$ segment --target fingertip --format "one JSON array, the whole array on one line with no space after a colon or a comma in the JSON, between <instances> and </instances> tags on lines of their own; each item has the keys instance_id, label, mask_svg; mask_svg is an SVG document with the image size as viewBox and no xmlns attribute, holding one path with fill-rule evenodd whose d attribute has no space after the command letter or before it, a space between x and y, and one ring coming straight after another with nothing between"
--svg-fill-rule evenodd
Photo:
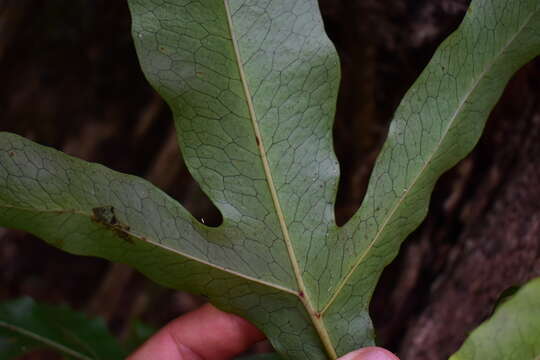
<instances>
[{"instance_id":1,"label":"fingertip","mask_svg":"<svg viewBox=\"0 0 540 360\"><path fill-rule=\"evenodd\" d=\"M399 360L399 358L389 351L385 349L378 347L367 347L350 353L338 359L339 360Z\"/></svg>"},{"instance_id":2,"label":"fingertip","mask_svg":"<svg viewBox=\"0 0 540 360\"><path fill-rule=\"evenodd\" d=\"M264 334L246 320L235 315L221 311L211 305L207 304L172 321L144 344L132 356L128 360L165 359L228 359L240 354L246 350L253 344L264 339Z\"/></svg>"}]
</instances>

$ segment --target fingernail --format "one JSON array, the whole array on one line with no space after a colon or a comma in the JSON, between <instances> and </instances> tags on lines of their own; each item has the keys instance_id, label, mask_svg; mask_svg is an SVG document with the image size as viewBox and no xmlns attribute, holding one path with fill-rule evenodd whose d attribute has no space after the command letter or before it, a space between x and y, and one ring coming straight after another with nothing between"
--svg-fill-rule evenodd
<instances>
[{"instance_id":1,"label":"fingernail","mask_svg":"<svg viewBox=\"0 0 540 360\"><path fill-rule=\"evenodd\" d=\"M350 353L339 359L340 360L400 360L396 356L387 350L377 347L367 347L354 352Z\"/></svg>"}]
</instances>

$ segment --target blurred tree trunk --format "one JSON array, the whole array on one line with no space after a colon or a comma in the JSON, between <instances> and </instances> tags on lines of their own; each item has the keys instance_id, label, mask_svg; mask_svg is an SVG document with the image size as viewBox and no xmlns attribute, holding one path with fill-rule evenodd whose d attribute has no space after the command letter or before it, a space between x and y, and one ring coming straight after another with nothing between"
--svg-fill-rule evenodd
<instances>
[{"instance_id":1,"label":"blurred tree trunk","mask_svg":"<svg viewBox=\"0 0 540 360\"><path fill-rule=\"evenodd\" d=\"M430 213L423 225L408 239L394 263L385 271L371 305L380 343L399 353L403 360L441 360L457 349L469 331L489 315L502 291L540 274L540 106L539 93L540 62L525 67L512 81L488 123L484 136L473 153L441 179L433 195ZM0 130L15 132L87 160L96 161L120 171L146 177L187 206L194 215L210 223L219 221L219 214L200 191L181 162L168 109L148 85L140 72L129 33L130 22L126 3L101 0L0 1ZM469 2L465 0L410 1L400 0L320 0L327 29L341 56L343 76L334 136L342 171L336 214L341 224L359 207L375 157L385 136L387 125L402 96L429 60L437 45L460 23ZM144 290L153 287L124 267L110 266L100 260L74 257L48 247L29 235L0 229L0 299L27 294L50 302L65 301L103 315L119 330L133 313L146 313L157 324L193 307L199 300L179 295ZM162 309L159 313L144 310L151 307Z\"/></svg>"}]
</instances>

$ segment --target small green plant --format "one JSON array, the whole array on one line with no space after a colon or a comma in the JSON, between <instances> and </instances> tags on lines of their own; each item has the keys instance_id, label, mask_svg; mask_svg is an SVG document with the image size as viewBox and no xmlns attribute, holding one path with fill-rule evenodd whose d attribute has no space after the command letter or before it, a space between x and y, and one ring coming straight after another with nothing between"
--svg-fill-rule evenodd
<instances>
[{"instance_id":1,"label":"small green plant","mask_svg":"<svg viewBox=\"0 0 540 360\"><path fill-rule=\"evenodd\" d=\"M172 108L184 159L194 178L220 211L224 222L215 228L202 224L171 198L144 180L81 161L12 134L0 133L0 225L29 231L55 246L75 254L96 256L130 264L161 285L206 295L217 307L246 317L264 331L281 357L292 359L333 359L357 348L373 344L374 335L367 307L381 270L394 258L402 241L425 217L431 192L438 177L467 154L477 142L489 114L512 74L540 52L540 4L535 0L474 0L460 28L442 43L427 67L405 96L393 119L386 142L375 165L362 207L345 225L338 227L333 216L339 172L333 149L331 130L339 78L338 58L325 33L316 0L152 0L130 0L134 37L141 65L149 81Z\"/></svg>"},{"instance_id":2,"label":"small green plant","mask_svg":"<svg viewBox=\"0 0 540 360\"><path fill-rule=\"evenodd\" d=\"M90 319L85 315L71 310L64 306L55 307L36 303L31 298L24 298L17 300L11 301L0 304L0 358L6 360L17 359L28 352L46 347L57 350L69 358L80 359L120 359L125 357L126 353L117 343L116 339L109 333L103 320L99 319Z\"/></svg>"}]
</instances>

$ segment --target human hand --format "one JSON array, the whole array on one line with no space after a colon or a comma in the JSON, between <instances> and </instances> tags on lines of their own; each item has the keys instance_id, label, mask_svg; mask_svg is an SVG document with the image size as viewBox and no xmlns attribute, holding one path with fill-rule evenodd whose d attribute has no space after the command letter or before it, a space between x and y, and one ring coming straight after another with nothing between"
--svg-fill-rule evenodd
<instances>
[{"instance_id":1,"label":"human hand","mask_svg":"<svg viewBox=\"0 0 540 360\"><path fill-rule=\"evenodd\" d=\"M220 311L211 305L207 304L196 310L178 318L167 325L140 347L128 360L147 360L151 359L162 360L224 360L231 359L247 350L250 346L264 339L264 334L246 320L235 315ZM348 354L338 360L399 360L396 356L384 349L375 347L369 347Z\"/></svg>"}]
</instances>

